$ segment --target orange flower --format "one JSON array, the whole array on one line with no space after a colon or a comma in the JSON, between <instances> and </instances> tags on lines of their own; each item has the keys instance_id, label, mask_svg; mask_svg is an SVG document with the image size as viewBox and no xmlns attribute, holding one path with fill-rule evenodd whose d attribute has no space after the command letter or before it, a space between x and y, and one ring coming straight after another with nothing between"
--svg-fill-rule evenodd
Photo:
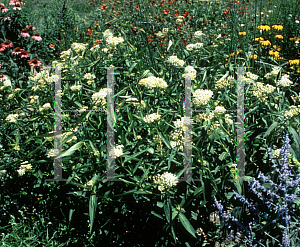
<instances>
[{"instance_id":1,"label":"orange flower","mask_svg":"<svg viewBox=\"0 0 300 247\"><path fill-rule=\"evenodd\" d=\"M89 2L89 5L91 5L95 2Z\"/></svg>"},{"instance_id":2,"label":"orange flower","mask_svg":"<svg viewBox=\"0 0 300 247\"><path fill-rule=\"evenodd\" d=\"M185 17L187 17L188 13L187 11L182 15Z\"/></svg>"},{"instance_id":3,"label":"orange flower","mask_svg":"<svg viewBox=\"0 0 300 247\"><path fill-rule=\"evenodd\" d=\"M101 9L105 9L107 6L108 5L104 4L101 6Z\"/></svg>"},{"instance_id":4,"label":"orange flower","mask_svg":"<svg viewBox=\"0 0 300 247\"><path fill-rule=\"evenodd\" d=\"M101 43L102 41L103 40L99 39L94 42L98 43Z\"/></svg>"},{"instance_id":5,"label":"orange flower","mask_svg":"<svg viewBox=\"0 0 300 247\"><path fill-rule=\"evenodd\" d=\"M170 11L166 9L163 9L163 12L166 16Z\"/></svg>"},{"instance_id":6,"label":"orange flower","mask_svg":"<svg viewBox=\"0 0 300 247\"><path fill-rule=\"evenodd\" d=\"M55 47L55 45L54 44L50 44L49 47L51 49Z\"/></svg>"}]
</instances>

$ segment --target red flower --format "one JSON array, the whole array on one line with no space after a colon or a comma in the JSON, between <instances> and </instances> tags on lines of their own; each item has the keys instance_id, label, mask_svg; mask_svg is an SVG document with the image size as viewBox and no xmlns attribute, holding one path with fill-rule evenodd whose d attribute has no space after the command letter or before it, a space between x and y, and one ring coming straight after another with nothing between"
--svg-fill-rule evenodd
<instances>
[{"instance_id":1,"label":"red flower","mask_svg":"<svg viewBox=\"0 0 300 247\"><path fill-rule=\"evenodd\" d=\"M28 63L32 66L40 66L41 65L41 61L40 61L35 58L31 60L28 60Z\"/></svg>"},{"instance_id":2,"label":"red flower","mask_svg":"<svg viewBox=\"0 0 300 247\"><path fill-rule=\"evenodd\" d=\"M105 9L107 6L108 5L104 4L101 6L101 9Z\"/></svg>"},{"instance_id":3,"label":"red flower","mask_svg":"<svg viewBox=\"0 0 300 247\"><path fill-rule=\"evenodd\" d=\"M54 44L50 44L49 47L51 49L55 47L55 45Z\"/></svg>"},{"instance_id":4,"label":"red flower","mask_svg":"<svg viewBox=\"0 0 300 247\"><path fill-rule=\"evenodd\" d=\"M182 40L185 45L187 45L188 44L184 38L183 40Z\"/></svg>"},{"instance_id":5,"label":"red flower","mask_svg":"<svg viewBox=\"0 0 300 247\"><path fill-rule=\"evenodd\" d=\"M188 13L187 10L183 15L185 18L188 14Z\"/></svg>"},{"instance_id":6,"label":"red flower","mask_svg":"<svg viewBox=\"0 0 300 247\"><path fill-rule=\"evenodd\" d=\"M201 24L203 25L203 26L207 24L205 22Z\"/></svg>"},{"instance_id":7,"label":"red flower","mask_svg":"<svg viewBox=\"0 0 300 247\"><path fill-rule=\"evenodd\" d=\"M137 9L140 9L139 5L138 5L134 7Z\"/></svg>"},{"instance_id":8,"label":"red flower","mask_svg":"<svg viewBox=\"0 0 300 247\"><path fill-rule=\"evenodd\" d=\"M91 5L95 2L89 2L89 5Z\"/></svg>"},{"instance_id":9,"label":"red flower","mask_svg":"<svg viewBox=\"0 0 300 247\"><path fill-rule=\"evenodd\" d=\"M170 11L166 9L163 9L163 12L166 16Z\"/></svg>"},{"instance_id":10,"label":"red flower","mask_svg":"<svg viewBox=\"0 0 300 247\"><path fill-rule=\"evenodd\" d=\"M97 43L101 43L103 41L99 39L99 40L94 41Z\"/></svg>"}]
</instances>

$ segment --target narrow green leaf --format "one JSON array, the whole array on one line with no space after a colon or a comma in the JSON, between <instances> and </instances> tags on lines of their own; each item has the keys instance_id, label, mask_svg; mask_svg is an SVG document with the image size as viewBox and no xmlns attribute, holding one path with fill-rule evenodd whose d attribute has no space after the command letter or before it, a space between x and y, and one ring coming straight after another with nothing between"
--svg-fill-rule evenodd
<instances>
[{"instance_id":1,"label":"narrow green leaf","mask_svg":"<svg viewBox=\"0 0 300 247\"><path fill-rule=\"evenodd\" d=\"M263 137L264 138L270 135L270 134L273 129L277 127L278 123L279 122L275 122L271 124L271 125L265 133Z\"/></svg>"},{"instance_id":2,"label":"narrow green leaf","mask_svg":"<svg viewBox=\"0 0 300 247\"><path fill-rule=\"evenodd\" d=\"M152 214L159 218L163 220L163 217L159 214L155 213L157 212L151 211L151 215Z\"/></svg>"},{"instance_id":3,"label":"narrow green leaf","mask_svg":"<svg viewBox=\"0 0 300 247\"><path fill-rule=\"evenodd\" d=\"M82 141L79 142L75 144L60 156L56 157L59 158L69 156L71 155L82 146L84 142Z\"/></svg>"},{"instance_id":4,"label":"narrow green leaf","mask_svg":"<svg viewBox=\"0 0 300 247\"><path fill-rule=\"evenodd\" d=\"M90 234L91 234L94 221L97 205L97 196L98 195L94 194L90 196L89 205L89 209L90 225Z\"/></svg>"},{"instance_id":5,"label":"narrow green leaf","mask_svg":"<svg viewBox=\"0 0 300 247\"><path fill-rule=\"evenodd\" d=\"M180 212L179 214L179 218L182 224L187 231L195 238L196 238L195 233L195 231L193 227L190 223L188 219L187 219L185 215Z\"/></svg>"}]
</instances>

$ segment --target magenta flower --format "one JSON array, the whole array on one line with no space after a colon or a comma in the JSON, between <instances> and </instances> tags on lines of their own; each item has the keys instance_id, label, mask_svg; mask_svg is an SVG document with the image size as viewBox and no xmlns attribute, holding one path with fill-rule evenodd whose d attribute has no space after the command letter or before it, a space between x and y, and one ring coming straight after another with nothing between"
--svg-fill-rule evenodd
<instances>
[{"instance_id":1,"label":"magenta flower","mask_svg":"<svg viewBox=\"0 0 300 247\"><path fill-rule=\"evenodd\" d=\"M21 53L20 54L21 58L29 58L29 56L28 52L22 49Z\"/></svg>"},{"instance_id":2,"label":"magenta flower","mask_svg":"<svg viewBox=\"0 0 300 247\"><path fill-rule=\"evenodd\" d=\"M20 34L21 37L30 37L30 36L27 31L26 29L22 29L22 32Z\"/></svg>"},{"instance_id":3,"label":"magenta flower","mask_svg":"<svg viewBox=\"0 0 300 247\"><path fill-rule=\"evenodd\" d=\"M3 52L6 48L6 47L3 42L2 44L1 42L0 47L0 52Z\"/></svg>"},{"instance_id":4,"label":"magenta flower","mask_svg":"<svg viewBox=\"0 0 300 247\"><path fill-rule=\"evenodd\" d=\"M16 5L12 8L15 10L22 10L21 5L19 3L15 4Z\"/></svg>"},{"instance_id":5,"label":"magenta flower","mask_svg":"<svg viewBox=\"0 0 300 247\"><path fill-rule=\"evenodd\" d=\"M12 48L13 46L13 44L11 42L7 41L6 41L0 45L4 45L5 47Z\"/></svg>"},{"instance_id":6,"label":"magenta flower","mask_svg":"<svg viewBox=\"0 0 300 247\"><path fill-rule=\"evenodd\" d=\"M40 61L35 58L31 60L28 60L28 63L32 66L40 66L41 65L41 61Z\"/></svg>"},{"instance_id":7,"label":"magenta flower","mask_svg":"<svg viewBox=\"0 0 300 247\"><path fill-rule=\"evenodd\" d=\"M3 13L8 11L8 9L3 6L5 5L1 5L0 8L1 12Z\"/></svg>"},{"instance_id":8,"label":"magenta flower","mask_svg":"<svg viewBox=\"0 0 300 247\"><path fill-rule=\"evenodd\" d=\"M43 40L42 39L39 34L40 33L36 33L31 37L33 40L39 41Z\"/></svg>"},{"instance_id":9,"label":"magenta flower","mask_svg":"<svg viewBox=\"0 0 300 247\"><path fill-rule=\"evenodd\" d=\"M17 55L18 55L23 51L25 51L19 47L16 47L14 51L12 51L12 54Z\"/></svg>"}]
</instances>

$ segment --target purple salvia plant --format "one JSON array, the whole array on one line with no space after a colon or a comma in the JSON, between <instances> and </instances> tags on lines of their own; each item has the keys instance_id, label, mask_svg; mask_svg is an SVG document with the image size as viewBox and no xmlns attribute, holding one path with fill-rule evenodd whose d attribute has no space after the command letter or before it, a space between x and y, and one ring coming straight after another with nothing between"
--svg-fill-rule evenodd
<instances>
[{"instance_id":1,"label":"purple salvia plant","mask_svg":"<svg viewBox=\"0 0 300 247\"><path fill-rule=\"evenodd\" d=\"M254 178L252 182L247 182L250 186L249 190L250 190L260 199L262 203L266 205L269 210L274 212L281 217L284 223L282 235L282 246L286 247L290 247L290 240L289 236L291 223L291 214L296 210L291 208L295 200L300 194L298 190L300 183L300 176L298 173L295 180L293 180L294 175L289 168L294 166L288 163L290 149L288 133L286 134L285 143L283 147L279 149L280 153L280 165L276 164L275 154L272 152L270 147L267 148L267 155L269 153L272 164L272 168L275 168L276 173L279 174L278 178L279 184L272 181L270 175L266 176L263 173L259 172L258 179L261 179L263 183L269 183L272 189L268 189L260 183L260 181ZM247 233L250 246L252 246L253 239L252 230L252 225L259 224L254 218L247 228L241 224L232 216L224 211L223 205L215 200L215 205L218 209L219 215L228 222L230 218L234 222L238 223L239 229ZM238 199L252 211L253 216L263 218L269 222L276 223L276 219L269 219L269 215L265 212L259 211L257 207L258 205L248 201L243 195L239 195L235 190L233 193L234 199ZM278 195L282 191L283 196ZM275 238L266 233L265 234L275 239ZM299 226L296 231L300 230ZM298 220L294 225L298 224Z\"/></svg>"}]
</instances>

